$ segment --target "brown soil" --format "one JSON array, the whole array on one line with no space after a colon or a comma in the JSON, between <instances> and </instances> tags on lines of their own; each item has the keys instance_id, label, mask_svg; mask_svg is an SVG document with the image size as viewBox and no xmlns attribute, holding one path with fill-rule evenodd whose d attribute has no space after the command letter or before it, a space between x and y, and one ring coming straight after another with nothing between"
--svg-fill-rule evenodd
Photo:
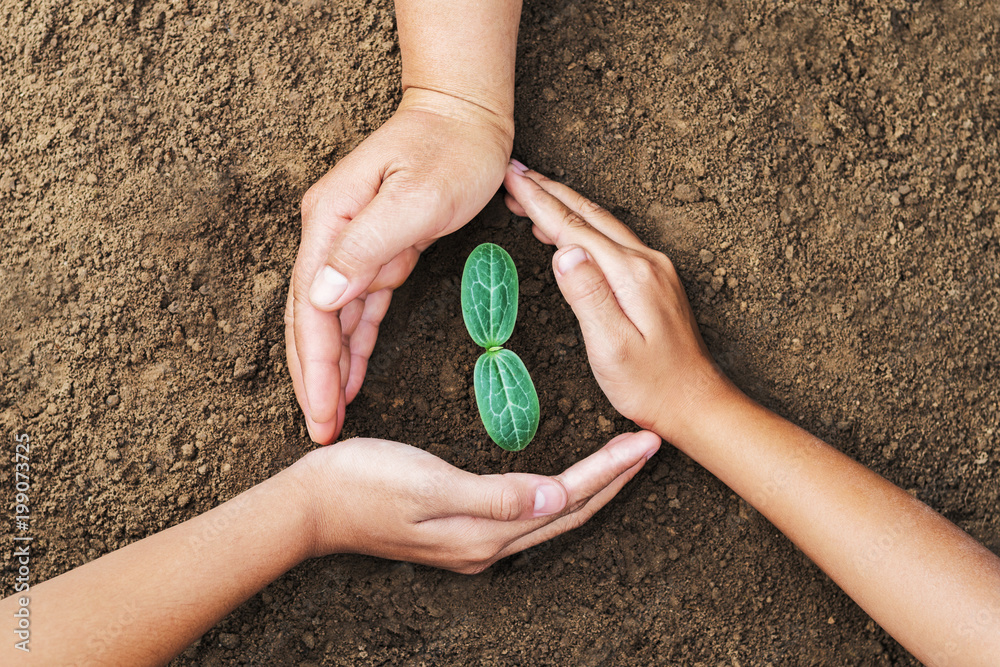
<instances>
[{"instance_id":1,"label":"brown soil","mask_svg":"<svg viewBox=\"0 0 1000 667\"><path fill-rule=\"evenodd\" d=\"M714 356L746 392L893 480L1000 553L998 407L1000 61L1000 9L992 1L763 3L558 0L527 3L521 25L515 156L607 204L651 244L675 258ZM210 508L278 471L310 449L284 366L281 308L298 240L298 201L306 188L390 114L399 95L399 55L389 2L129 2L0 0L0 347L0 425L9 444L17 431L33 437L35 574L41 581ZM306 563L268 587L185 652L175 664L818 665L916 664L913 659L753 509L683 455L667 447L614 502L586 527L470 577L362 557L332 557ZM614 413L591 377L575 322L553 283L549 250L532 239L525 225L494 202L471 226L433 247L393 302L362 394L349 409L345 433L409 441L472 471L557 471L630 426ZM540 437L521 455L506 454L487 441L469 389L476 350L461 326L458 285L465 254L487 239L505 245L521 269L523 307L511 346L532 370L544 411ZM14 577L5 568L0 595L10 593ZM12 488L12 466L2 466L3 489Z\"/></svg>"}]
</instances>

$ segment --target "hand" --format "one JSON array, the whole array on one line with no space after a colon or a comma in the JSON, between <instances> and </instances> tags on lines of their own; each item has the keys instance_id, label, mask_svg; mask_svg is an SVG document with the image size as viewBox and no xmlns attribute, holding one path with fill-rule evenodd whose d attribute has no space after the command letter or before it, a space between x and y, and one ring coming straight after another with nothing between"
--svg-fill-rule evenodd
<instances>
[{"instance_id":1,"label":"hand","mask_svg":"<svg viewBox=\"0 0 1000 667\"><path fill-rule=\"evenodd\" d=\"M714 364L701 337L683 287L669 258L645 246L627 227L605 210L568 188L512 160L505 177L506 203L513 213L532 218L534 234L541 242L559 247L552 260L557 283L580 322L590 362L599 384L617 410L643 428L649 428L674 443L690 414L689 405L728 382Z\"/></svg>"},{"instance_id":2,"label":"hand","mask_svg":"<svg viewBox=\"0 0 1000 667\"><path fill-rule=\"evenodd\" d=\"M359 553L429 565L464 573L478 573L497 561L583 524L618 493L660 447L660 438L649 431L619 435L597 452L554 477L518 473L478 476L461 470L420 449L392 441L358 438L315 450L299 461L295 487L306 492L305 503L313 512L311 557L334 553Z\"/></svg>"},{"instance_id":3,"label":"hand","mask_svg":"<svg viewBox=\"0 0 1000 667\"><path fill-rule=\"evenodd\" d=\"M397 113L308 190L302 201L302 236L285 311L286 353L294 388L312 439L322 445L334 441L343 426L345 405L354 399L362 384L380 324L388 308L392 292L411 273L421 252L437 239L465 225L490 199L501 183L513 141L513 123L471 103L436 92L412 88L405 92Z\"/></svg>"}]
</instances>

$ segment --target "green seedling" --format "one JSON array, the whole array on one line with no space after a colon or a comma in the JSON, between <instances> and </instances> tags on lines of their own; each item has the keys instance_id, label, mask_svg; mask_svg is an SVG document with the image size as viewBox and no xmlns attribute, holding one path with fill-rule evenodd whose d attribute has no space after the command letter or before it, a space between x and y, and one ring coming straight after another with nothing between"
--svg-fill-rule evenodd
<instances>
[{"instance_id":1,"label":"green seedling","mask_svg":"<svg viewBox=\"0 0 1000 667\"><path fill-rule=\"evenodd\" d=\"M478 359L474 373L475 396L480 415L487 432L496 444L507 451L521 451L532 440L538 428L540 415L538 396L529 373L520 358L514 352L500 347L511 337L516 319L518 303L518 276L513 260L503 248L491 243L484 243L475 248L465 264L462 281L461 298L464 322L473 340L486 350Z\"/></svg>"}]
</instances>

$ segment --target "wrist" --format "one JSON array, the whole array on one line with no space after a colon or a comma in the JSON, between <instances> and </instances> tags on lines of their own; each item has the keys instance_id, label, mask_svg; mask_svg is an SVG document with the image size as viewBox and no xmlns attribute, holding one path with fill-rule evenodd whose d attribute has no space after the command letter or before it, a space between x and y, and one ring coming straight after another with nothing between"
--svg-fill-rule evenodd
<instances>
[{"instance_id":1,"label":"wrist","mask_svg":"<svg viewBox=\"0 0 1000 667\"><path fill-rule=\"evenodd\" d=\"M509 157L512 149L514 136L514 122L511 108L506 109L492 101L482 99L473 94L444 90L404 83L403 95L396 112L414 111L433 114L463 123L485 128L494 133L504 144Z\"/></svg>"},{"instance_id":2,"label":"wrist","mask_svg":"<svg viewBox=\"0 0 1000 667\"><path fill-rule=\"evenodd\" d=\"M741 391L730 381L714 362L709 359L706 364L696 369L688 381L684 393L683 407L679 410L662 407L658 412L659 417L652 426L652 430L679 449L690 455L697 446L699 435L703 433L724 414L733 409L741 398L745 398Z\"/></svg>"},{"instance_id":3,"label":"wrist","mask_svg":"<svg viewBox=\"0 0 1000 667\"><path fill-rule=\"evenodd\" d=\"M268 481L274 484L280 496L288 499L290 504L290 513L295 530L290 532L292 540L291 548L299 562L331 553L330 549L325 549L320 537L323 518L319 509L322 503L316 498L317 491L323 487L319 482L315 455L318 449L300 458L297 462Z\"/></svg>"}]
</instances>

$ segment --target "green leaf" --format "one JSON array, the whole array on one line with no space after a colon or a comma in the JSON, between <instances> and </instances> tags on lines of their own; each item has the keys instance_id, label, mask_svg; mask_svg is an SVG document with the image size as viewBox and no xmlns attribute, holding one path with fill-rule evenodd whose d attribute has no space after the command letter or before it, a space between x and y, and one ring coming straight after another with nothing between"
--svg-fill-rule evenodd
<instances>
[{"instance_id":1,"label":"green leaf","mask_svg":"<svg viewBox=\"0 0 1000 667\"><path fill-rule=\"evenodd\" d=\"M538 397L529 373L521 360L514 352L504 349L483 352L476 364L474 374L475 395L481 418L489 435L498 446L509 451L521 451L532 440L538 428L540 411Z\"/></svg>"},{"instance_id":2,"label":"green leaf","mask_svg":"<svg viewBox=\"0 0 1000 667\"><path fill-rule=\"evenodd\" d=\"M478 345L487 349L500 346L508 340L514 328L518 304L518 278L515 265L509 254L500 246L490 243L484 243L475 248L468 258L463 272L461 294L463 316L465 324L472 338Z\"/></svg>"}]
</instances>

